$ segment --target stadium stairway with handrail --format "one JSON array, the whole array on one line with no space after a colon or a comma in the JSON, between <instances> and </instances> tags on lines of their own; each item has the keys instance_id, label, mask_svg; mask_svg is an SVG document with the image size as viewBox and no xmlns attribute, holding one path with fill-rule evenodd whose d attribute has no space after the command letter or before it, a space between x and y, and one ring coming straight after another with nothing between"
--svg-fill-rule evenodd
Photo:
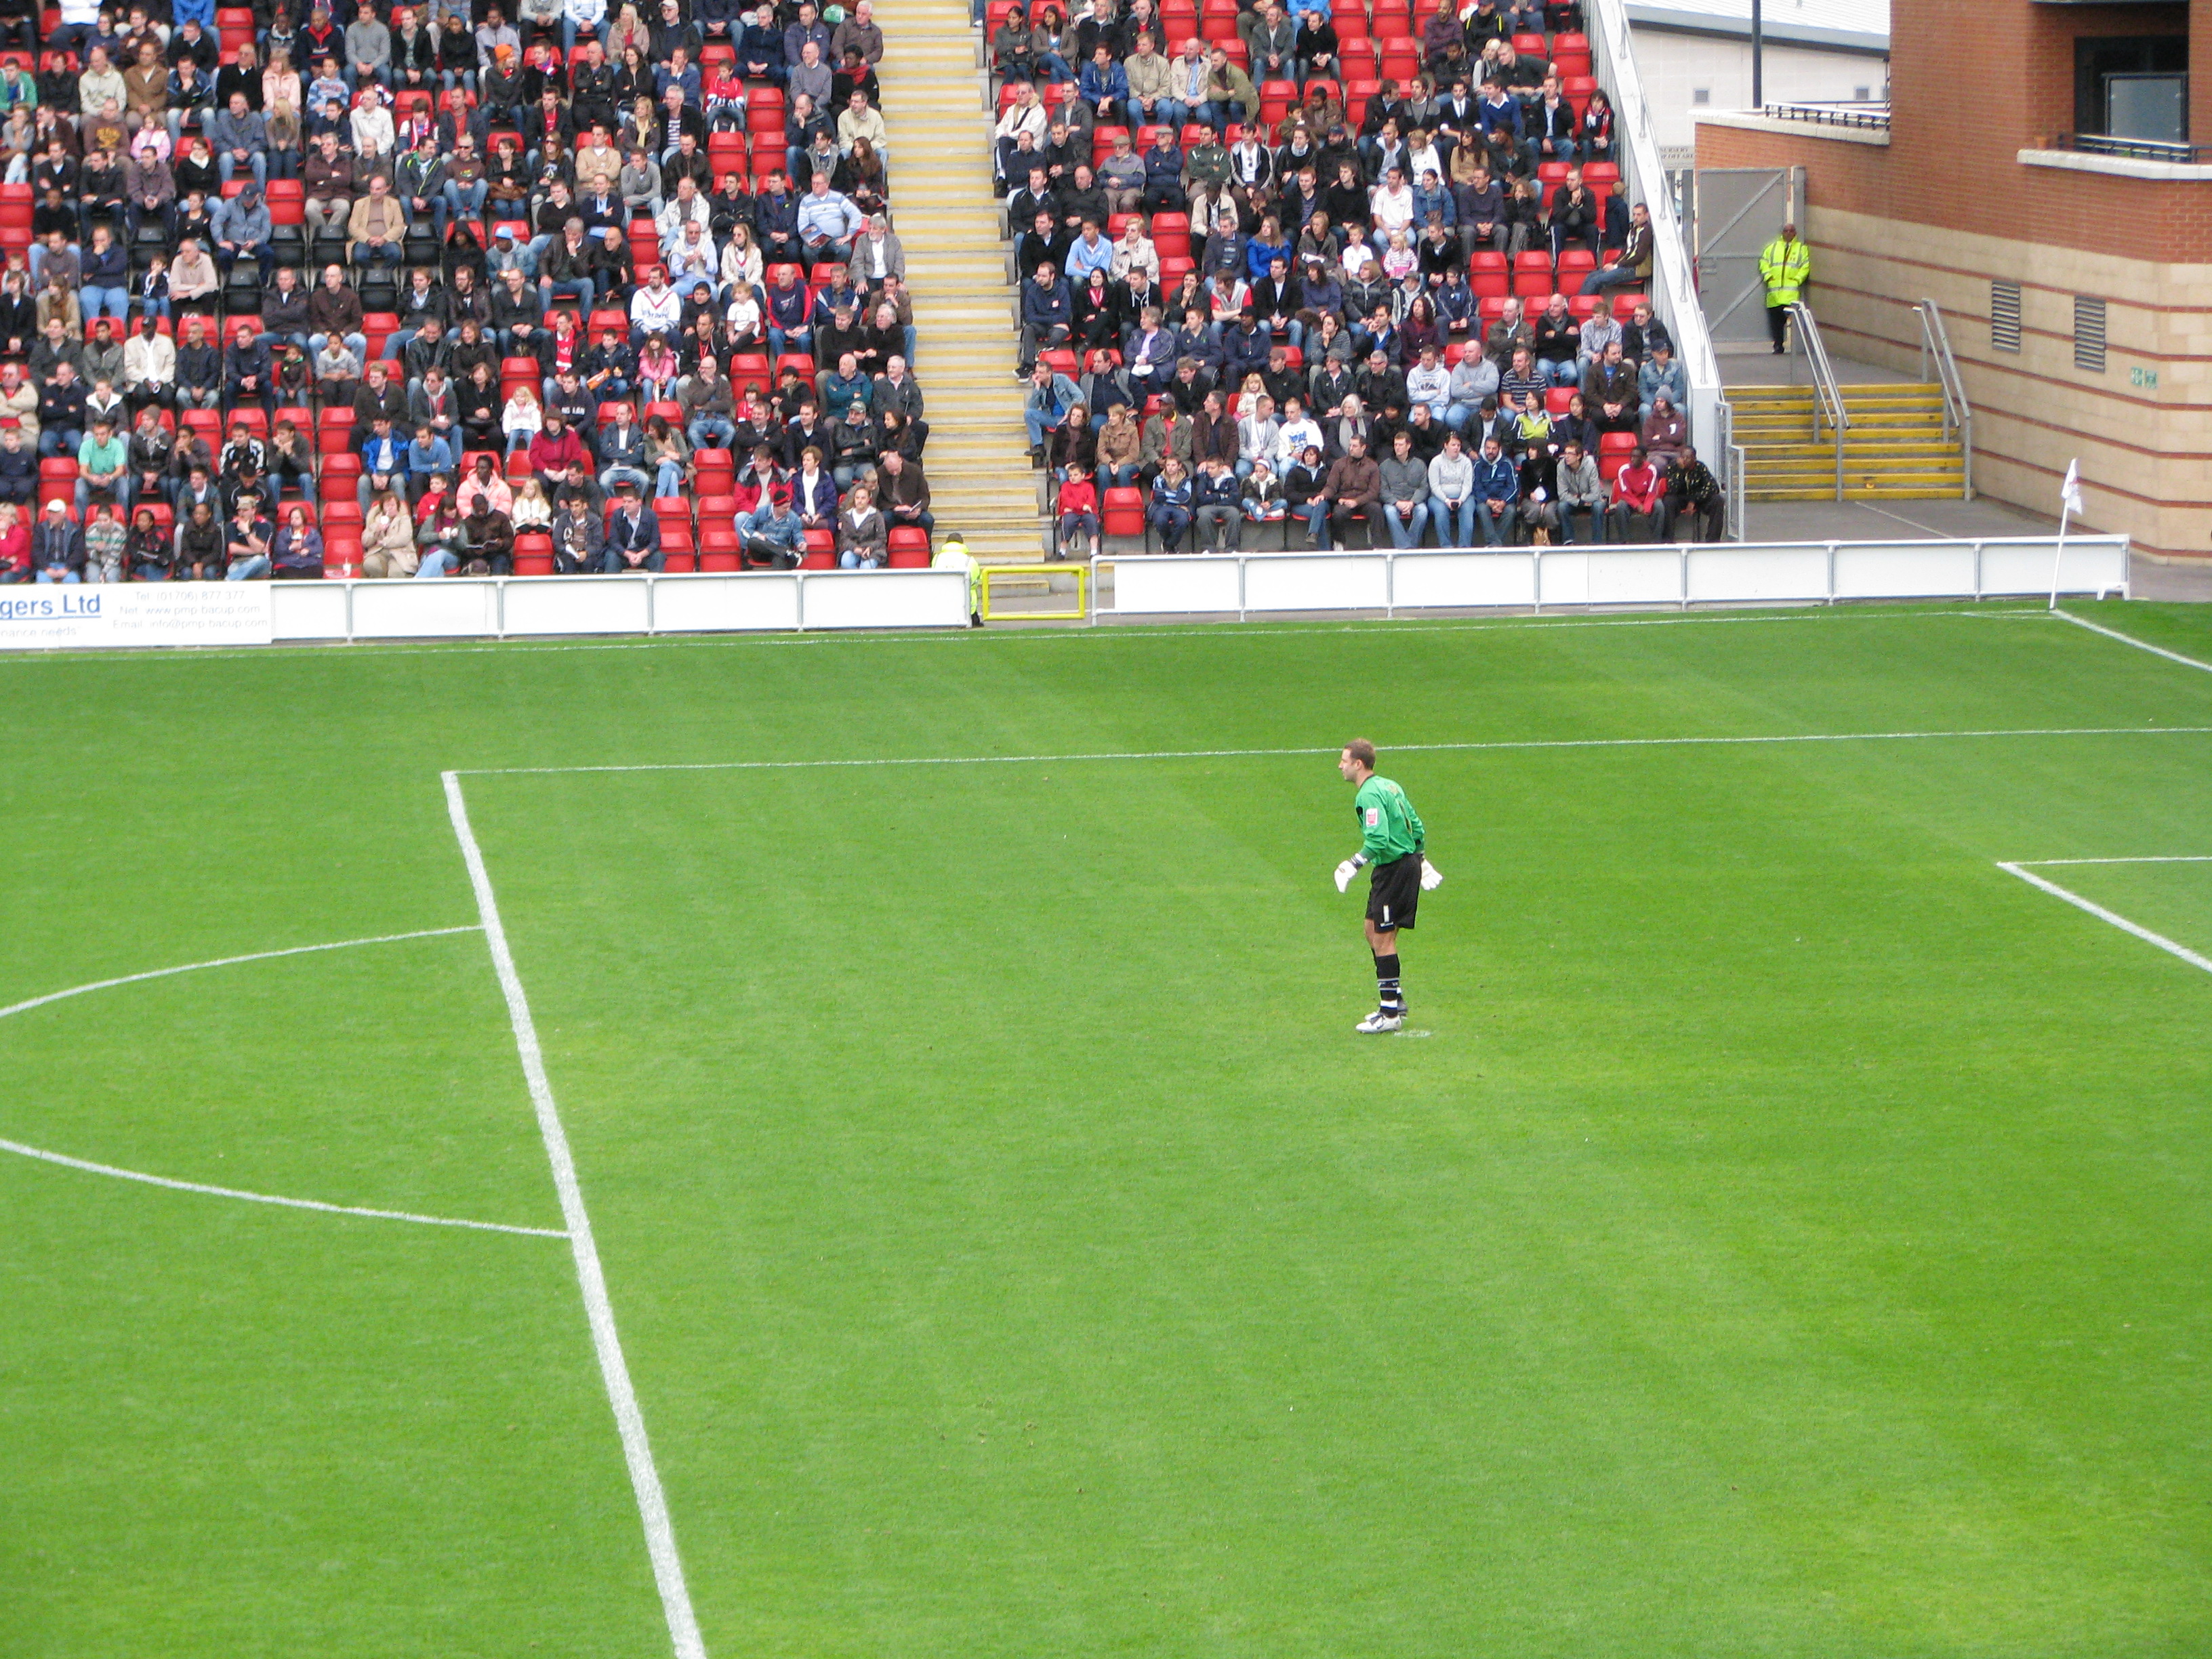
<instances>
[{"instance_id":1,"label":"stadium stairway with handrail","mask_svg":"<svg viewBox=\"0 0 2212 1659\"><path fill-rule=\"evenodd\" d=\"M1040 505L1021 417L1022 393L1014 379L1017 344L1000 207L993 194L988 126L980 119L984 81L965 0L914 0L898 10L899 49L880 65L891 166L897 171L896 232L904 248L918 336L918 374L931 430L924 460L939 539L957 532L980 560L1033 562L1040 556Z\"/></svg>"}]
</instances>

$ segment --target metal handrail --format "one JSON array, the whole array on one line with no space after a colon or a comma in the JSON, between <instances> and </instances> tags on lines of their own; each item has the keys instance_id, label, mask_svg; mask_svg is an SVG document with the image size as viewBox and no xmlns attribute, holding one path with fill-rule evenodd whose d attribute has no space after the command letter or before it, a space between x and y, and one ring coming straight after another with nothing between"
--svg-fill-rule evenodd
<instances>
[{"instance_id":1,"label":"metal handrail","mask_svg":"<svg viewBox=\"0 0 2212 1659\"><path fill-rule=\"evenodd\" d=\"M1921 378L1926 381L1931 358L1943 397L1945 432L1947 440L1955 429L1961 443L1963 464L1962 499L1973 499L1972 465L1972 410L1940 307L1932 299L1923 299L1913 304L1922 332Z\"/></svg>"},{"instance_id":2,"label":"metal handrail","mask_svg":"<svg viewBox=\"0 0 2212 1659\"><path fill-rule=\"evenodd\" d=\"M1799 345L1805 355L1813 379L1815 400L1814 438L1818 441L1822 418L1826 416L1833 434L1835 464L1835 500L1844 500L1844 460L1845 439L1850 419L1811 308L1801 301L1788 305Z\"/></svg>"},{"instance_id":3,"label":"metal handrail","mask_svg":"<svg viewBox=\"0 0 2212 1659\"><path fill-rule=\"evenodd\" d=\"M2212 146L2098 134L2062 133L2051 136L2049 148L2086 155L2182 165L2203 165L2212 161Z\"/></svg>"},{"instance_id":4,"label":"metal handrail","mask_svg":"<svg viewBox=\"0 0 2212 1659\"><path fill-rule=\"evenodd\" d=\"M1887 100L1817 103L1769 102L1762 106L1759 113L1768 118L1847 127L1861 130L1887 131L1891 124L1889 103Z\"/></svg>"}]
</instances>

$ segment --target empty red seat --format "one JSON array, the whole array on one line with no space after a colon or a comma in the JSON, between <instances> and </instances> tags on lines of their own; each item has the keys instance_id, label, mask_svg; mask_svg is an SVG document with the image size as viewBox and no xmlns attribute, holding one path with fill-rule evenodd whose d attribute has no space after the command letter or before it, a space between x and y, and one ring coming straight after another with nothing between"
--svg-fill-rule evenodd
<instances>
[{"instance_id":1,"label":"empty red seat","mask_svg":"<svg viewBox=\"0 0 2212 1659\"><path fill-rule=\"evenodd\" d=\"M1142 494L1135 488L1118 487L1107 489L1103 501L1102 525L1105 534L1124 537L1142 537L1146 532Z\"/></svg>"}]
</instances>

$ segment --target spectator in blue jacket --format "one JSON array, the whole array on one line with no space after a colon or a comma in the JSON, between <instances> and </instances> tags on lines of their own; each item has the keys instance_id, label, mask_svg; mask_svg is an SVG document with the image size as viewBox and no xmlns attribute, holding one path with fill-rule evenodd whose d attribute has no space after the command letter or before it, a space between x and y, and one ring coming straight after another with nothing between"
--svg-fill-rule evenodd
<instances>
[{"instance_id":1,"label":"spectator in blue jacket","mask_svg":"<svg viewBox=\"0 0 2212 1659\"><path fill-rule=\"evenodd\" d=\"M1669 341L1654 341L1638 375L1641 419L1648 420L1652 413L1656 398L1663 393L1676 410L1686 407L1686 380L1680 364L1674 359Z\"/></svg>"},{"instance_id":2,"label":"spectator in blue jacket","mask_svg":"<svg viewBox=\"0 0 2212 1659\"><path fill-rule=\"evenodd\" d=\"M763 307L771 354L811 354L813 328L807 291L787 264L779 268L768 287Z\"/></svg>"},{"instance_id":3,"label":"spectator in blue jacket","mask_svg":"<svg viewBox=\"0 0 2212 1659\"><path fill-rule=\"evenodd\" d=\"M1115 59L1110 44L1103 39L1095 48L1091 60L1084 64L1079 78L1079 94L1096 112L1096 126L1124 125L1130 87L1123 64Z\"/></svg>"},{"instance_id":4,"label":"spectator in blue jacket","mask_svg":"<svg viewBox=\"0 0 2212 1659\"><path fill-rule=\"evenodd\" d=\"M780 88L787 82L788 62L784 47L784 31L774 26L774 7L764 1L754 11L745 14L744 25L738 42L737 54L739 69L747 79L765 80Z\"/></svg>"},{"instance_id":5,"label":"spectator in blue jacket","mask_svg":"<svg viewBox=\"0 0 2212 1659\"><path fill-rule=\"evenodd\" d=\"M856 404L866 405L870 400L872 383L868 376L860 372L855 354L848 351L840 355L836 370L821 377L817 386L824 417L833 423L846 419L848 410Z\"/></svg>"},{"instance_id":6,"label":"spectator in blue jacket","mask_svg":"<svg viewBox=\"0 0 2212 1659\"><path fill-rule=\"evenodd\" d=\"M1184 211L1188 202L1182 185L1183 155L1175 138L1175 129L1162 125L1156 134L1154 144L1142 152L1146 179L1141 204L1146 214Z\"/></svg>"},{"instance_id":7,"label":"spectator in blue jacket","mask_svg":"<svg viewBox=\"0 0 2212 1659\"><path fill-rule=\"evenodd\" d=\"M1024 395L1024 416L1033 465L1042 465L1047 435L1058 429L1068 410L1081 401L1080 389L1070 377L1057 372L1040 356L1031 366L1030 385Z\"/></svg>"},{"instance_id":8,"label":"spectator in blue jacket","mask_svg":"<svg viewBox=\"0 0 2212 1659\"><path fill-rule=\"evenodd\" d=\"M80 295L83 318L88 321L104 315L120 319L127 318L130 302L129 288L131 268L129 252L114 240L107 225L94 225L89 244L82 257Z\"/></svg>"},{"instance_id":9,"label":"spectator in blue jacket","mask_svg":"<svg viewBox=\"0 0 2212 1659\"><path fill-rule=\"evenodd\" d=\"M266 341L254 323L241 321L223 356L223 404L227 412L241 403L258 403L272 419L275 404L275 391L270 356Z\"/></svg>"},{"instance_id":10,"label":"spectator in blue jacket","mask_svg":"<svg viewBox=\"0 0 2212 1659\"><path fill-rule=\"evenodd\" d=\"M1041 264L1022 292L1019 374L1027 380L1042 350L1064 346L1073 335L1073 295L1050 260Z\"/></svg>"},{"instance_id":11,"label":"spectator in blue jacket","mask_svg":"<svg viewBox=\"0 0 2212 1659\"><path fill-rule=\"evenodd\" d=\"M245 92L232 92L226 106L208 118L203 128L214 154L219 178L227 185L241 167L250 169L257 185L266 185L268 139L265 118L250 109Z\"/></svg>"},{"instance_id":12,"label":"spectator in blue jacket","mask_svg":"<svg viewBox=\"0 0 2212 1659\"><path fill-rule=\"evenodd\" d=\"M1480 454L1474 463L1474 501L1476 518L1487 544L1494 546L1507 544L1511 541L1519 492L1518 467L1504 456L1497 436L1485 435Z\"/></svg>"},{"instance_id":13,"label":"spectator in blue jacket","mask_svg":"<svg viewBox=\"0 0 2212 1659\"><path fill-rule=\"evenodd\" d=\"M1170 555L1180 551L1181 537L1192 526L1194 490L1180 459L1170 454L1164 461L1160 473L1153 481L1146 513L1147 520L1159 537L1163 551Z\"/></svg>"},{"instance_id":14,"label":"spectator in blue jacket","mask_svg":"<svg viewBox=\"0 0 2212 1659\"><path fill-rule=\"evenodd\" d=\"M413 440L405 447L405 468L410 499L419 499L434 477L455 472L457 460L451 446L430 424L417 425Z\"/></svg>"},{"instance_id":15,"label":"spectator in blue jacket","mask_svg":"<svg viewBox=\"0 0 2212 1659\"><path fill-rule=\"evenodd\" d=\"M798 263L803 255L799 230L799 202L789 189L786 177L780 172L771 173L756 199L754 233L766 265Z\"/></svg>"}]
</instances>

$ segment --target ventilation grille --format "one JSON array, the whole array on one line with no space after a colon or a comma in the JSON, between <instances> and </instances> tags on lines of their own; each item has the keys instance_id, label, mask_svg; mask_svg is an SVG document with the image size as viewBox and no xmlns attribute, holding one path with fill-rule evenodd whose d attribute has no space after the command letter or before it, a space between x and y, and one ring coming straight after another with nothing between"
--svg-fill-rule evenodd
<instances>
[{"instance_id":1,"label":"ventilation grille","mask_svg":"<svg viewBox=\"0 0 2212 1659\"><path fill-rule=\"evenodd\" d=\"M2073 362L2077 369L2088 373L2103 374L2106 366L2106 303L2103 299L2076 296L2074 302L2075 341Z\"/></svg>"},{"instance_id":2,"label":"ventilation grille","mask_svg":"<svg viewBox=\"0 0 2212 1659\"><path fill-rule=\"evenodd\" d=\"M1991 343L1993 349L2015 353L2021 349L2021 289L2019 282L1999 279L1991 282L1990 304Z\"/></svg>"}]
</instances>

